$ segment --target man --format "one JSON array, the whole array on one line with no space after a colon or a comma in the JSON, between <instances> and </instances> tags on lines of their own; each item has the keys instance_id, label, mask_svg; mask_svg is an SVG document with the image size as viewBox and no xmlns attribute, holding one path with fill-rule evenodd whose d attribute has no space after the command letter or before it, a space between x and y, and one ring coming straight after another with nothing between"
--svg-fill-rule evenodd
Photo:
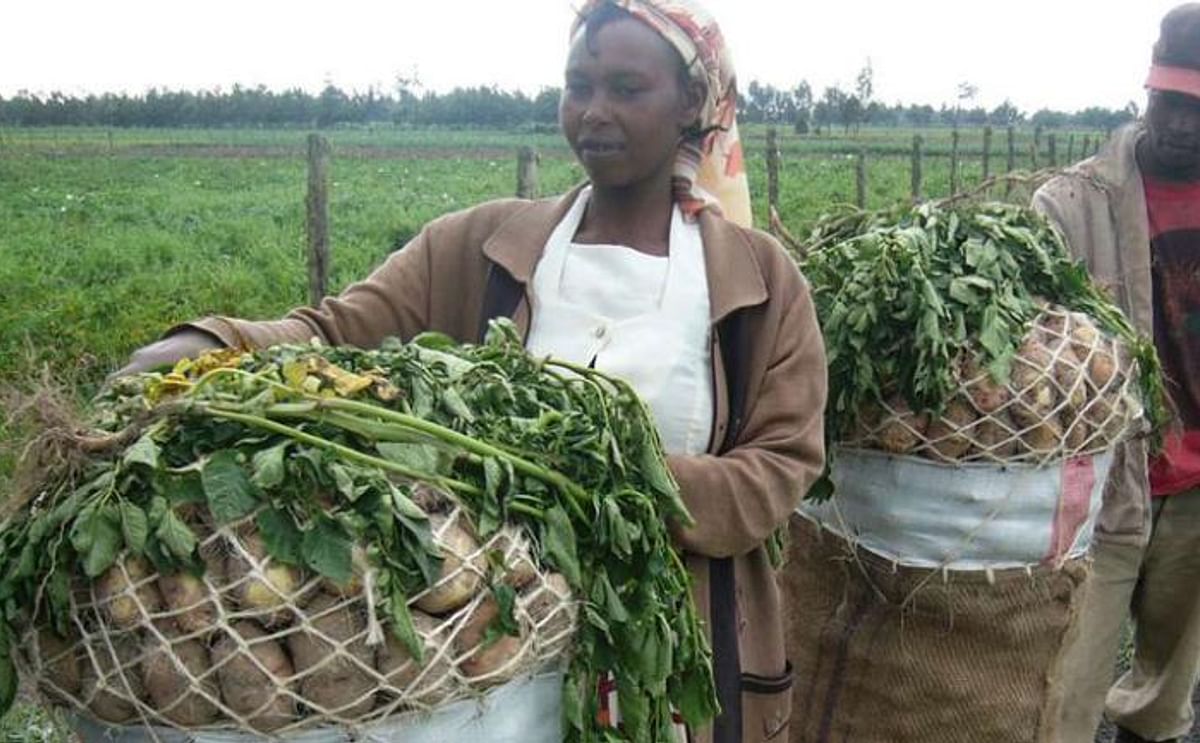
<instances>
[{"instance_id":1,"label":"man","mask_svg":"<svg viewBox=\"0 0 1200 743\"><path fill-rule=\"evenodd\" d=\"M1084 591L1077 632L1066 648L1062 682L1064 697L1059 742L1092 743L1102 712L1118 726L1118 742L1178 740L1193 727L1192 696L1200 666L1200 2L1177 7L1164 16L1147 83L1149 96L1145 119L1118 132L1102 152L1045 185L1034 197L1035 205L1059 225L1073 253L1085 260L1095 279L1107 287L1141 331L1153 337L1167 377L1167 390L1178 418L1161 453L1148 461L1143 442L1132 442L1117 452L1104 498L1093 549L1094 571ZM1135 633L1132 667L1109 688L1125 617L1132 616Z\"/></svg>"}]
</instances>

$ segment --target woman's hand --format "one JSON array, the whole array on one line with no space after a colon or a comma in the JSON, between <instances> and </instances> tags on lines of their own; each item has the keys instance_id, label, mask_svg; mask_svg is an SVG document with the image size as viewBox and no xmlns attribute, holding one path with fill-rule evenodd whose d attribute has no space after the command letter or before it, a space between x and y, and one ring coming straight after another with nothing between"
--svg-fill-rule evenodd
<instances>
[{"instance_id":1,"label":"woman's hand","mask_svg":"<svg viewBox=\"0 0 1200 743\"><path fill-rule=\"evenodd\" d=\"M195 357L206 351L223 347L222 343L210 333L193 328L186 328L167 337L136 350L126 365L109 376L105 384L109 384L117 378L150 370L158 367L174 365L179 359Z\"/></svg>"}]
</instances>

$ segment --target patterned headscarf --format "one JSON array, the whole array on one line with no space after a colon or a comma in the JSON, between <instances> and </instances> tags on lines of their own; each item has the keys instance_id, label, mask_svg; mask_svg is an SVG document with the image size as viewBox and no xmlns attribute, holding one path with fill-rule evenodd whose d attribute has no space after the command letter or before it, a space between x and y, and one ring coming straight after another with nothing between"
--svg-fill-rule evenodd
<instances>
[{"instance_id":1,"label":"patterned headscarf","mask_svg":"<svg viewBox=\"0 0 1200 743\"><path fill-rule=\"evenodd\" d=\"M572 39L578 31L583 19L600 5L610 3L623 9L653 29L678 50L687 65L690 77L704 85L706 96L698 124L707 133L700 139L688 138L681 144L676 159L673 182L676 201L686 217L693 218L704 208L715 208L727 219L744 226L750 226L752 222L748 184L736 120L736 79L731 57L719 27L707 11L691 0L585 0L572 29Z\"/></svg>"}]
</instances>

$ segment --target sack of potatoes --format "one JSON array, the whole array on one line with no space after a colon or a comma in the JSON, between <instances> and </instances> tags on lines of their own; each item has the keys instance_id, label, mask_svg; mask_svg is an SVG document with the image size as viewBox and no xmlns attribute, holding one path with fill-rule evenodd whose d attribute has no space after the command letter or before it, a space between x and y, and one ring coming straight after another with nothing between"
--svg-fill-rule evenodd
<instances>
[{"instance_id":1,"label":"sack of potatoes","mask_svg":"<svg viewBox=\"0 0 1200 743\"><path fill-rule=\"evenodd\" d=\"M433 547L441 557L436 580L405 603L413 643L403 640L383 602L379 576L365 550L354 547L354 572L343 584L307 572L270 554L252 516L216 530L202 515L190 520L204 564L196 571L161 574L144 557L122 556L98 578L71 586L72 619L65 634L49 626L30 627L25 658L42 691L54 701L113 725L146 724L191 730L211 728L275 734L332 725L360 724L410 710L429 710L565 660L575 631L576 603L562 575L539 568L531 542L519 528L506 525L482 543L464 511L448 497L436 493L425 500Z\"/></svg>"},{"instance_id":2,"label":"sack of potatoes","mask_svg":"<svg viewBox=\"0 0 1200 743\"><path fill-rule=\"evenodd\" d=\"M585 709L601 681L619 674L626 695L644 702L622 709L623 724L634 739L665 743L675 735L661 722L676 713L700 728L718 712L707 639L690 592L688 569L671 539L671 525L692 523L644 403L624 380L528 354L512 322L494 321L481 344L462 344L435 332L369 349L311 343L213 351L171 367L118 379L80 411L46 378L36 386L19 424L28 439L11 491L0 492L0 716L12 705L19 671L55 705L111 726L285 735L314 729L338 735L392 727L461 701L515 694L522 709L537 707L521 680L543 674L561 676L560 716L589 740L608 734L602 719Z\"/></svg>"},{"instance_id":3,"label":"sack of potatoes","mask_svg":"<svg viewBox=\"0 0 1200 743\"><path fill-rule=\"evenodd\" d=\"M915 412L901 394L893 392L860 408L852 432L840 444L850 447L913 455L940 462L1043 463L1106 451L1142 428L1143 414L1135 361L1121 341L1100 330L1089 316L1047 303L1025 334L1009 366L1007 379L998 379L995 370L985 366L977 350L963 350L952 369L957 389L940 411Z\"/></svg>"}]
</instances>

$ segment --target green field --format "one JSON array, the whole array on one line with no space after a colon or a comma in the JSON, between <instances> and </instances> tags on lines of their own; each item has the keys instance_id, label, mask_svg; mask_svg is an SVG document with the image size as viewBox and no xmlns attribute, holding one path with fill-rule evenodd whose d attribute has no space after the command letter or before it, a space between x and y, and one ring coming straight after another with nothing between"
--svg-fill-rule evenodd
<instances>
[{"instance_id":1,"label":"green field","mask_svg":"<svg viewBox=\"0 0 1200 743\"><path fill-rule=\"evenodd\" d=\"M94 383L132 351L178 321L209 313L272 317L305 300L306 280L304 261L305 131L41 129L0 131L0 297L0 379L25 376L36 362L77 369L85 383ZM333 149L331 209L334 290L363 275L434 216L514 192L516 147L530 143L541 152L541 193L559 193L583 178L557 134L542 132L445 132L361 129L330 132ZM832 204L853 201L855 193L854 155L861 147L868 152L868 205L883 206L908 198L911 132L866 130L858 137L813 137L781 132L780 213L795 234ZM926 132L925 195L938 196L949 193L949 131ZM757 224L766 225L765 131L752 128L745 136ZM981 177L981 131L964 131L962 182L969 185ZM1002 135L994 141L993 172L1004 167ZM1018 150L1028 153L1032 133L1020 132ZM1016 167L1030 167L1027 155Z\"/></svg>"},{"instance_id":2,"label":"green field","mask_svg":"<svg viewBox=\"0 0 1200 743\"><path fill-rule=\"evenodd\" d=\"M71 381L82 400L137 347L153 340L177 322L212 313L274 318L306 299L304 212L306 132L297 130L201 130L9 129L0 132L0 385L28 381L45 365L57 379ZM530 144L541 152L540 184L543 195L563 192L583 177L557 133L542 131L414 131L383 128L327 131L334 152L330 209L333 252L332 291L363 276L435 216L515 192L515 149ZM865 130L857 136L799 136L785 130L778 136L781 154L780 209L789 230L800 236L821 212L854 200L856 152L867 152L868 206L881 207L909 200L912 130ZM944 130L922 132L926 148L924 195L935 197L949 195L951 133ZM0 740L61 740L61 728L37 709L23 704L0 723ZM766 226L766 131L760 127L743 132L758 226ZM961 181L968 188L982 178L982 131L963 131ZM1030 169L1033 132L1019 131L1017 169ZM993 141L992 172L1005 170L1005 137L1001 130ZM12 452L0 448L0 491L12 466ZM1066 160L1068 134L1059 132L1058 158ZM15 432L5 430L0 409L0 442L12 440ZM1085 133L1079 132L1073 150L1077 153ZM1044 140L1040 165L1047 165Z\"/></svg>"}]
</instances>

